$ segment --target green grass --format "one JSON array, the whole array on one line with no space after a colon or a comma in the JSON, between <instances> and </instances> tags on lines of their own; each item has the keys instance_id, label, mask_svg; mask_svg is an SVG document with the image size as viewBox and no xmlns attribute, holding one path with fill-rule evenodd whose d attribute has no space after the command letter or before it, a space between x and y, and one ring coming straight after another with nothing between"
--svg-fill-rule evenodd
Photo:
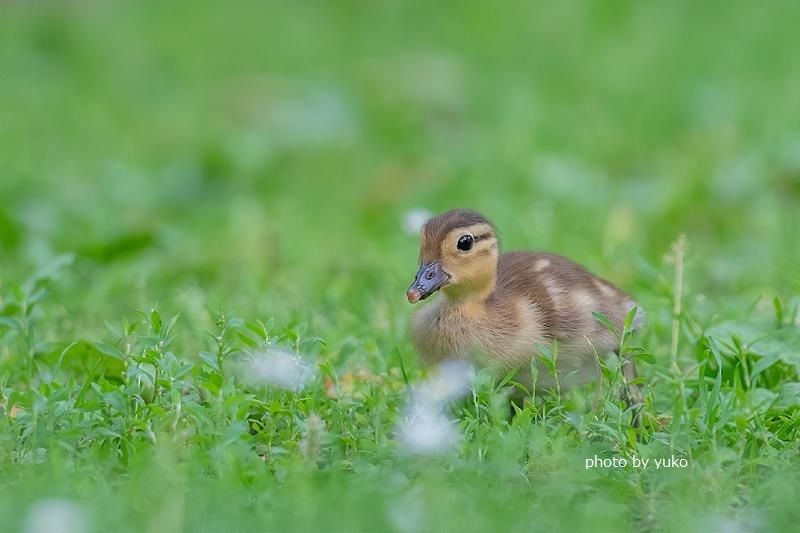
<instances>
[{"instance_id":1,"label":"green grass","mask_svg":"<svg viewBox=\"0 0 800 533\"><path fill-rule=\"evenodd\" d=\"M179 2L6 2L0 18L0 531L36 530L36 503L64 500L92 531L437 530L794 530L800 493L800 260L797 232L800 222L800 61L796 48L796 2L533 2L523 3L333 2L235 3L218 7ZM403 294L416 268L418 238L403 231L403 216L412 209L438 211L457 206L478 208L496 223L505 249L537 248L567 255L631 292L647 311L647 328L625 343L642 346L655 362L640 362L647 400L642 431L633 431L616 395L619 378L612 365L605 370L598 399L593 386L556 395L543 391L511 419L504 398L508 388L480 372L473 392L446 409L462 436L454 448L437 455L413 455L396 433L409 403L409 386L424 379L405 331L411 310ZM296 352L316 369L312 381L300 392L255 384L236 371L237 361L272 347ZM686 458L686 469L584 468L592 457Z\"/></svg>"}]
</instances>

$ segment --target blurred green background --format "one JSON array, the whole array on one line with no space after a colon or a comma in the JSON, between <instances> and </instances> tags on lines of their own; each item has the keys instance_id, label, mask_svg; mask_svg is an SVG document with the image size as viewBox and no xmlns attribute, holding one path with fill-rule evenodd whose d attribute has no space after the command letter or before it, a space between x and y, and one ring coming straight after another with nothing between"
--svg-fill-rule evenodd
<instances>
[{"instance_id":1,"label":"blurred green background","mask_svg":"<svg viewBox=\"0 0 800 533\"><path fill-rule=\"evenodd\" d=\"M344 365L366 361L377 372L392 366L398 349L414 365L404 328L411 311L403 296L416 268L418 237L404 230L404 219L416 209L478 208L498 226L503 249L544 249L569 256L636 295L652 318L645 338L658 359L666 358L672 306L671 268L664 258L680 234L688 236L685 296L704 327L724 318L741 318L778 295L790 303L800 292L800 55L796 46L800 2L680 1L455 2L324 1L201 3L175 0L131 2L76 1L4 2L0 6L0 288L37 276L58 276L39 312L34 343L110 339L105 325L158 305L167 314L182 313L176 351L196 354L217 309L283 324L308 323L308 333L325 339Z\"/></svg>"},{"instance_id":2,"label":"blurred green background","mask_svg":"<svg viewBox=\"0 0 800 533\"><path fill-rule=\"evenodd\" d=\"M2 276L11 279L63 252L75 253L80 267L74 281L100 297L71 302L75 314L118 312L174 298L196 286L236 309L303 313L331 302L354 311L379 301L396 312L404 309L401 292L413 273L417 238L401 233L402 216L408 209L468 206L481 210L498 225L506 248L539 248L564 253L634 288L637 258L656 264L679 233L686 232L697 261L697 288L713 297L798 287L796 230L800 187L800 60L793 44L798 5L794 2L747 3L525 2L516 3L312 2L234 2L221 6L176 2L5 2L0 20L0 194L2 198Z\"/></svg>"}]
</instances>

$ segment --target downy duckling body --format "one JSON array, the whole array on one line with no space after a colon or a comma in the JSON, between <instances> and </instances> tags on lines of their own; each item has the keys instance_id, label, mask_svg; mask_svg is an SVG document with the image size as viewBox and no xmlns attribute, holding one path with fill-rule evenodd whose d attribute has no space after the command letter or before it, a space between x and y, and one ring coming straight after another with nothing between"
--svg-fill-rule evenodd
<instances>
[{"instance_id":1,"label":"downy duckling body","mask_svg":"<svg viewBox=\"0 0 800 533\"><path fill-rule=\"evenodd\" d=\"M592 316L593 311L602 312L620 332L626 315L636 304L629 295L570 260L552 253L523 251L500 254L495 229L487 219L475 211L456 208L426 222L421 233L420 268L407 294L408 301L414 304L440 290L443 296L420 309L411 320L411 338L424 366L433 366L447 359L464 359L477 355L506 371L519 369L518 380L530 375L530 366L540 344L550 348L558 340L557 371L561 385L579 385L596 377L595 352L603 357L619 349L619 340ZM537 386L552 387L554 379L538 360L539 376ZM636 375L631 360L623 370L628 381ZM633 326L638 329L642 324L642 313L637 313Z\"/></svg>"}]
</instances>

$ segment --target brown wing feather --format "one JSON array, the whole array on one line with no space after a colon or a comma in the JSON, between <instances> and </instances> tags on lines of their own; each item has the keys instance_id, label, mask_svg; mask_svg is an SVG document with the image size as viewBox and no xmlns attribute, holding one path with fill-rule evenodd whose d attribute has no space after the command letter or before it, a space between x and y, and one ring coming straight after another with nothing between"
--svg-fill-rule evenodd
<instances>
[{"instance_id":1,"label":"brown wing feather","mask_svg":"<svg viewBox=\"0 0 800 533\"><path fill-rule=\"evenodd\" d=\"M511 295L524 295L535 305L541 314L544 329L552 338L573 337L591 333L601 326L591 315L591 311L598 311L606 315L619 328L623 323L625 315L633 303L629 296L609 282L594 275L580 265L562 256L544 252L511 252L499 256L496 290L493 299L502 300Z\"/></svg>"}]
</instances>

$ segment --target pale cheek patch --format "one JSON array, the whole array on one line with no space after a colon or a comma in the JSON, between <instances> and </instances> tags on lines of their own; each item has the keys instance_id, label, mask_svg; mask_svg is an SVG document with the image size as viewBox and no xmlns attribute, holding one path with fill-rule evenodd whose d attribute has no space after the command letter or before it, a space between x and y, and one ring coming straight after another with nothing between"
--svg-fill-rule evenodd
<instances>
[{"instance_id":1,"label":"pale cheek patch","mask_svg":"<svg viewBox=\"0 0 800 533\"><path fill-rule=\"evenodd\" d=\"M492 239L493 240L480 242L478 245L477 251L475 252L475 256L486 256L494 254L497 252L497 245L496 240Z\"/></svg>"}]
</instances>

